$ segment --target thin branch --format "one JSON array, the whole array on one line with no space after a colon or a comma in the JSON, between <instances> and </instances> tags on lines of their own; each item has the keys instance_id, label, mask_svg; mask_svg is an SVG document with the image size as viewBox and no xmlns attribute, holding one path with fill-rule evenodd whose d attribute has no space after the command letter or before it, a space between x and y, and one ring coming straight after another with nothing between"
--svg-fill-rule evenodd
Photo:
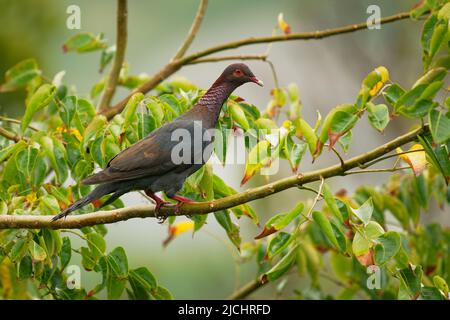
<instances>
[{"instance_id":1,"label":"thin branch","mask_svg":"<svg viewBox=\"0 0 450 320\"><path fill-rule=\"evenodd\" d=\"M195 37L198 32L204 16L205 14L208 3L208 0L201 0L195 17L192 24L189 32L186 38L183 42L182 44L173 58L172 61L179 59L183 57L195 38Z\"/></svg>"},{"instance_id":2,"label":"thin branch","mask_svg":"<svg viewBox=\"0 0 450 320\"><path fill-rule=\"evenodd\" d=\"M265 62L269 64L273 77L275 86L275 88L280 88L277 73L274 64L273 65L272 61L266 59Z\"/></svg>"},{"instance_id":3,"label":"thin branch","mask_svg":"<svg viewBox=\"0 0 450 320\"><path fill-rule=\"evenodd\" d=\"M346 26L333 29L328 29L320 31L297 33L286 35L280 35L264 37L252 37L222 44L186 56L182 58L171 61L155 74L152 76L150 80L134 90L130 94L115 105L107 110L100 112L109 119L113 118L117 114L121 112L132 95L137 92L147 93L154 88L161 82L166 79L184 66L197 59L219 52L244 46L261 43L270 43L283 41L302 40L315 40L365 29L367 28L367 23L363 22L358 24L353 24ZM380 24L386 24L409 18L410 14L408 11L380 19Z\"/></svg>"},{"instance_id":4,"label":"thin branch","mask_svg":"<svg viewBox=\"0 0 450 320\"><path fill-rule=\"evenodd\" d=\"M191 65L195 64L204 63L216 62L232 60L244 60L242 61L249 60L260 60L264 61L268 58L266 54L261 54L259 55L236 55L224 56L207 58L197 59L189 62L187 65Z\"/></svg>"},{"instance_id":5,"label":"thin branch","mask_svg":"<svg viewBox=\"0 0 450 320\"><path fill-rule=\"evenodd\" d=\"M352 171L346 172L343 175L361 174L364 173L374 173L393 172L400 171L408 169L411 169L411 167L407 166L403 167L396 167L384 169L365 169Z\"/></svg>"},{"instance_id":6,"label":"thin branch","mask_svg":"<svg viewBox=\"0 0 450 320\"><path fill-rule=\"evenodd\" d=\"M312 192L316 194L316 195L319 194L321 198L322 197L323 199L323 194L318 192L318 191L310 187L306 186L298 186L298 189L303 190L311 191Z\"/></svg>"},{"instance_id":7,"label":"thin branch","mask_svg":"<svg viewBox=\"0 0 450 320\"><path fill-rule=\"evenodd\" d=\"M419 149L415 150L410 150L388 155L381 157L363 165L359 166L359 168L364 169L369 167L377 163L394 157L398 157L402 155L412 153L426 151L423 149Z\"/></svg>"},{"instance_id":8,"label":"thin branch","mask_svg":"<svg viewBox=\"0 0 450 320\"><path fill-rule=\"evenodd\" d=\"M245 298L249 295L263 286L269 282L263 282L259 279L254 279L256 280L251 281L233 293L227 298L230 300L240 300Z\"/></svg>"},{"instance_id":9,"label":"thin branch","mask_svg":"<svg viewBox=\"0 0 450 320\"><path fill-rule=\"evenodd\" d=\"M174 206L165 206L161 208L161 214L169 216L176 216L205 214L234 207L254 200L263 198L290 188L295 187L323 179L344 175L350 170L378 158L400 146L415 140L417 136L428 131L428 125L407 133L393 140L370 151L345 161L344 165L338 164L325 168L291 176L265 185L254 188L226 197L209 202L201 202L189 204L184 204L179 210L175 210ZM70 229L117 222L135 218L155 217L154 206L134 206L108 211L101 211L85 214L70 216L54 222L51 221L52 216L42 215L0 215L0 229L11 228L28 228L37 229L41 228L62 229Z\"/></svg>"},{"instance_id":10,"label":"thin branch","mask_svg":"<svg viewBox=\"0 0 450 320\"><path fill-rule=\"evenodd\" d=\"M19 124L23 123L19 120L6 117L2 116L0 116L0 121L12 123L21 125ZM29 124L27 128L28 128L32 130L37 132L40 131L40 130L30 125Z\"/></svg>"},{"instance_id":11,"label":"thin branch","mask_svg":"<svg viewBox=\"0 0 450 320\"><path fill-rule=\"evenodd\" d=\"M128 15L127 4L127 0L118 0L117 16L117 20L116 51L114 57L113 65L110 74L109 73L107 84L99 104L99 110L103 110L107 109L111 101L116 89L121 69L124 61L127 42L127 19Z\"/></svg>"},{"instance_id":12,"label":"thin branch","mask_svg":"<svg viewBox=\"0 0 450 320\"><path fill-rule=\"evenodd\" d=\"M9 140L16 141L14 142L19 142L22 138L18 135L5 129L0 127L0 136L2 136Z\"/></svg>"}]
</instances>

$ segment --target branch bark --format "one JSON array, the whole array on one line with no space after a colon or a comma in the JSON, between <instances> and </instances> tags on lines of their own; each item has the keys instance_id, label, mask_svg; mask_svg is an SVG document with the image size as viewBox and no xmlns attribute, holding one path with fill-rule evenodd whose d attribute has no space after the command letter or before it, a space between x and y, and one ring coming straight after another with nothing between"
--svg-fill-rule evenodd
<instances>
[{"instance_id":1,"label":"branch bark","mask_svg":"<svg viewBox=\"0 0 450 320\"><path fill-rule=\"evenodd\" d=\"M242 61L249 60L260 60L264 61L268 58L266 54L261 54L259 55L236 55L224 56L207 58L197 59L192 61L187 64L190 65L202 63L218 62L222 61L235 60L244 60Z\"/></svg>"},{"instance_id":2,"label":"branch bark","mask_svg":"<svg viewBox=\"0 0 450 320\"><path fill-rule=\"evenodd\" d=\"M17 142L21 140L22 138L18 135L5 129L0 127L0 136L2 136L7 139L10 140Z\"/></svg>"},{"instance_id":3,"label":"branch bark","mask_svg":"<svg viewBox=\"0 0 450 320\"><path fill-rule=\"evenodd\" d=\"M127 42L127 19L128 15L127 4L127 0L118 0L117 16L117 20L116 51L114 57L113 65L110 74L109 73L107 84L99 105L99 110L103 110L107 109L111 101L116 89L120 73L124 60Z\"/></svg>"},{"instance_id":4,"label":"branch bark","mask_svg":"<svg viewBox=\"0 0 450 320\"><path fill-rule=\"evenodd\" d=\"M183 57L195 38L196 34L197 34L205 14L208 3L208 0L201 0L200 4L193 22L189 32L186 38L183 42L182 44L173 58L172 61L179 59Z\"/></svg>"},{"instance_id":5,"label":"branch bark","mask_svg":"<svg viewBox=\"0 0 450 320\"><path fill-rule=\"evenodd\" d=\"M252 37L226 43L212 47L208 49L197 52L179 59L172 60L154 75L152 76L150 80L134 90L122 100L112 107L102 112L108 119L121 112L132 95L137 92L147 93L154 88L161 82L166 79L184 66L189 64L196 60L215 53L248 45L263 43L270 43L283 41L302 40L308 40L321 39L332 36L342 34L353 32L367 28L367 23L363 22L358 24L352 24L347 26L319 31L299 33L284 35L261 37ZM380 24L386 24L409 18L411 13L406 12L387 17L380 20Z\"/></svg>"},{"instance_id":6,"label":"branch bark","mask_svg":"<svg viewBox=\"0 0 450 320\"><path fill-rule=\"evenodd\" d=\"M347 174L355 174L348 170L359 167L392 151L398 147L415 140L417 136L424 133L429 130L427 125L418 129L409 132L387 143L372 150L338 164L325 168L291 176L259 187L249 189L243 192L209 202L203 202L188 204L184 204L178 212L172 207L161 207L161 213L170 216L175 216L205 214L229 208L274 194L293 187L297 187L308 183L337 176L344 176ZM133 206L131 207L108 211L100 211L92 213L72 216L54 222L50 221L52 217L47 215L0 215L0 229L15 228L23 228L38 229L42 228L59 229L71 229L100 224L105 224L123 221L133 218L138 218L155 217L154 206Z\"/></svg>"}]
</instances>

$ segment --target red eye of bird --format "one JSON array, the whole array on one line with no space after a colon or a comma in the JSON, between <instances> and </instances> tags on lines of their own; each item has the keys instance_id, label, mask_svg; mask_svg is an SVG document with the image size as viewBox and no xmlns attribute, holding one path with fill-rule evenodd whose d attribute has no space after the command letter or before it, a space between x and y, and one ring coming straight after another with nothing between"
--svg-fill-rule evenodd
<instances>
[{"instance_id":1,"label":"red eye of bird","mask_svg":"<svg viewBox=\"0 0 450 320\"><path fill-rule=\"evenodd\" d=\"M234 72L234 76L239 77L241 77L243 73L242 72L240 69L236 69Z\"/></svg>"}]
</instances>

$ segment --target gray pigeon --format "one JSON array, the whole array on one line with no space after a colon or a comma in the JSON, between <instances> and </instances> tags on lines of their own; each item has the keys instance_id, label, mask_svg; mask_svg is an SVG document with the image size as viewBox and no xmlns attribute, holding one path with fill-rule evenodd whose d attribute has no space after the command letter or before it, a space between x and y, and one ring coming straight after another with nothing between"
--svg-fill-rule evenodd
<instances>
[{"instance_id":1,"label":"gray pigeon","mask_svg":"<svg viewBox=\"0 0 450 320\"><path fill-rule=\"evenodd\" d=\"M215 128L222 106L234 90L245 83L252 82L262 86L262 81L257 79L247 65L240 63L236 63L228 66L199 101L199 102L183 115L153 131L146 137L121 152L111 159L105 169L84 179L82 183L88 185L98 185L92 192L77 201L59 214L53 217L53 221L57 220L82 207L108 194L112 194L101 206L106 206L124 194L136 190L142 190L156 202L155 215L159 215L160 207L167 203L154 194L163 191L171 199L178 201L177 209L184 203L191 201L187 198L175 195L182 187L185 180L204 165L211 155L213 138L209 132Z\"/></svg>"}]
</instances>

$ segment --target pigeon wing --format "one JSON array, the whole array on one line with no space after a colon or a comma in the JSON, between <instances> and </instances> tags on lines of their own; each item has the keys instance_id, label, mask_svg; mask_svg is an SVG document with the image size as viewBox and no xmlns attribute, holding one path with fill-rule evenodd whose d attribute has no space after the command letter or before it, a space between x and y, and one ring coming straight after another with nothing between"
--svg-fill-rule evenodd
<instances>
[{"instance_id":1,"label":"pigeon wing","mask_svg":"<svg viewBox=\"0 0 450 320\"><path fill-rule=\"evenodd\" d=\"M143 139L118 154L113 158L109 162L106 169L83 180L83 184L95 184L107 182L130 180L152 176L159 176L173 170L182 170L186 169L186 164L180 165L175 164L171 158L172 148L180 142L172 139L172 135L175 130L185 128L191 135L193 132L193 121L174 121L159 128Z\"/></svg>"}]
</instances>

